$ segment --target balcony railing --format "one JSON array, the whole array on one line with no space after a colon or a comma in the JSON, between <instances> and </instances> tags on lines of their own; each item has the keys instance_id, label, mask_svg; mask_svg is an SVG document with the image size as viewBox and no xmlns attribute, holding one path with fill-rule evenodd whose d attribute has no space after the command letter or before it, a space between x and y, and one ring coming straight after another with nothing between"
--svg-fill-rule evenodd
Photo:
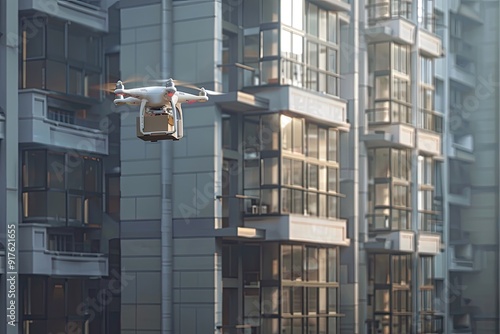
<instances>
[{"instance_id":1,"label":"balcony railing","mask_svg":"<svg viewBox=\"0 0 500 334\"><path fill-rule=\"evenodd\" d=\"M443 231L443 222L439 218L438 212L420 212L418 213L419 217L419 221L418 219L419 226L419 230L423 232L437 233L441 234Z\"/></svg>"},{"instance_id":2,"label":"balcony railing","mask_svg":"<svg viewBox=\"0 0 500 334\"><path fill-rule=\"evenodd\" d=\"M411 230L411 210L392 209L391 215L387 214L370 214L366 215L368 222L369 230L372 232L379 232L399 230Z\"/></svg>"},{"instance_id":3,"label":"balcony railing","mask_svg":"<svg viewBox=\"0 0 500 334\"><path fill-rule=\"evenodd\" d=\"M418 128L430 131L437 133L442 133L443 127L443 116L435 111L424 109L419 109L417 120L417 126Z\"/></svg>"},{"instance_id":4,"label":"balcony railing","mask_svg":"<svg viewBox=\"0 0 500 334\"><path fill-rule=\"evenodd\" d=\"M222 69L223 77L223 92L229 92L241 90L244 87L249 87L259 85L259 80L258 71L253 67L238 63L230 63L226 64L221 64L217 66Z\"/></svg>"},{"instance_id":5,"label":"balcony railing","mask_svg":"<svg viewBox=\"0 0 500 334\"><path fill-rule=\"evenodd\" d=\"M367 121L369 125L386 124L394 124L401 123L412 124L412 110L411 106L400 102L388 101L387 106L371 109L367 109L366 112Z\"/></svg>"},{"instance_id":6,"label":"balcony railing","mask_svg":"<svg viewBox=\"0 0 500 334\"><path fill-rule=\"evenodd\" d=\"M370 4L366 6L367 12L368 10L369 24L371 25L375 24L379 21L391 19L396 18L404 18L408 19L411 18L412 8L412 1L394 1L390 2Z\"/></svg>"}]
</instances>

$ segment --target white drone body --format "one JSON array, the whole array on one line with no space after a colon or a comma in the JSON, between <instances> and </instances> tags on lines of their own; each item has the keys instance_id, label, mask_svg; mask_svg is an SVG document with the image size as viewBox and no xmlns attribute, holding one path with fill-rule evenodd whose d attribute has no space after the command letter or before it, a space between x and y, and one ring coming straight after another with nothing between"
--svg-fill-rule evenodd
<instances>
[{"instance_id":1,"label":"white drone body","mask_svg":"<svg viewBox=\"0 0 500 334\"><path fill-rule=\"evenodd\" d=\"M204 102L208 101L208 97L204 88L200 88L200 95L195 95L183 92L177 90L173 82L170 78L165 86L154 86L126 89L121 81L117 81L115 92L117 98L113 101L115 105L122 105L126 104L131 105L140 105L143 100L146 100L145 107L149 109L162 109L166 107L172 107L172 104L183 103Z\"/></svg>"},{"instance_id":2,"label":"white drone body","mask_svg":"<svg viewBox=\"0 0 500 334\"><path fill-rule=\"evenodd\" d=\"M139 117L137 117L137 137L146 141L156 142L158 140L178 140L183 137L183 120L181 104L185 103L204 102L208 101L207 91L203 88L194 88L200 91L199 95L195 95L183 92L177 90L172 79L168 79L165 86L154 86L126 89L121 81L117 81L115 91L116 97L113 101L115 105L139 105Z\"/></svg>"}]
</instances>

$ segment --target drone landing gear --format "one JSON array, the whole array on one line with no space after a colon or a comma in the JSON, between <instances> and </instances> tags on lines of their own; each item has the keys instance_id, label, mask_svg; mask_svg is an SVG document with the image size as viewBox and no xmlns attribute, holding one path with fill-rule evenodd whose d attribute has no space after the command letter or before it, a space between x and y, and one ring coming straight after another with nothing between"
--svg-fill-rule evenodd
<instances>
[{"instance_id":1,"label":"drone landing gear","mask_svg":"<svg viewBox=\"0 0 500 334\"><path fill-rule=\"evenodd\" d=\"M182 111L179 105L175 107L176 112L172 112L172 108L166 108L155 110L147 110L145 107L145 100L142 100L139 115L136 120L136 131L137 137L145 141L156 142L159 140L179 140L183 135Z\"/></svg>"}]
</instances>

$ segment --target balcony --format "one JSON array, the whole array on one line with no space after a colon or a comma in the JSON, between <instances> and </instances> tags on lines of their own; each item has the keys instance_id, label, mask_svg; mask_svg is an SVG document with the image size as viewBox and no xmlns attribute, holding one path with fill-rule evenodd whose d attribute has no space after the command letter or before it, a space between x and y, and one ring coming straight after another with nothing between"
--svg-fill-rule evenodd
<instances>
[{"instance_id":1,"label":"balcony","mask_svg":"<svg viewBox=\"0 0 500 334\"><path fill-rule=\"evenodd\" d=\"M50 16L54 16L64 21L68 21L82 25L103 32L108 32L108 20L106 11L101 9L101 0L46 0L42 1L34 0L19 0L19 11L35 11L40 13L44 13Z\"/></svg>"},{"instance_id":2,"label":"balcony","mask_svg":"<svg viewBox=\"0 0 500 334\"><path fill-rule=\"evenodd\" d=\"M415 147L415 130L411 125L399 123L401 124L374 125L370 127L369 133L362 136L366 146L370 148L381 147L411 148Z\"/></svg>"},{"instance_id":3,"label":"balcony","mask_svg":"<svg viewBox=\"0 0 500 334\"><path fill-rule=\"evenodd\" d=\"M309 119L313 119L326 125L336 127L340 130L345 131L349 131L350 125L347 120L347 101L334 96L306 90L302 88L291 86L276 86L271 89L267 88L261 88L255 87L255 94L258 98L262 98L269 101L269 111L279 111L288 110Z\"/></svg>"},{"instance_id":4,"label":"balcony","mask_svg":"<svg viewBox=\"0 0 500 334\"><path fill-rule=\"evenodd\" d=\"M347 221L342 219L330 219L290 214L281 216L251 216L245 218L245 227L249 227L265 231L266 241L272 240L309 242L343 246L349 246L350 241L347 237Z\"/></svg>"},{"instance_id":5,"label":"balcony","mask_svg":"<svg viewBox=\"0 0 500 334\"><path fill-rule=\"evenodd\" d=\"M318 5L319 6L328 10L340 12L346 12L350 11L351 7L350 3L346 0L310 0L310 2Z\"/></svg>"},{"instance_id":6,"label":"balcony","mask_svg":"<svg viewBox=\"0 0 500 334\"><path fill-rule=\"evenodd\" d=\"M418 241L417 239L418 247L418 253L426 255L438 255L441 251L441 238L440 234L436 234L420 232L418 236Z\"/></svg>"},{"instance_id":7,"label":"balcony","mask_svg":"<svg viewBox=\"0 0 500 334\"><path fill-rule=\"evenodd\" d=\"M440 37L428 31L423 29L419 29L418 36L418 42L419 50L421 54L429 57L438 58L443 56L444 50L443 52L442 42Z\"/></svg>"},{"instance_id":8,"label":"balcony","mask_svg":"<svg viewBox=\"0 0 500 334\"><path fill-rule=\"evenodd\" d=\"M366 28L365 33L367 41L371 43L382 42L394 42L412 45L415 41L415 30L416 28L414 24L402 18L392 18L390 19L373 21L373 25Z\"/></svg>"},{"instance_id":9,"label":"balcony","mask_svg":"<svg viewBox=\"0 0 500 334\"><path fill-rule=\"evenodd\" d=\"M48 106L48 92L39 90L30 90L19 91L19 143L34 143L53 146L85 152L104 155L108 155L108 137L106 132L100 129L97 122L93 124L88 121L65 115L59 115L52 112Z\"/></svg>"},{"instance_id":10,"label":"balcony","mask_svg":"<svg viewBox=\"0 0 500 334\"><path fill-rule=\"evenodd\" d=\"M415 250L414 243L415 245L415 237L414 232L410 231L394 231L384 234L377 234L376 237L370 238L365 244L365 250L375 252L400 253L413 253Z\"/></svg>"},{"instance_id":11,"label":"balcony","mask_svg":"<svg viewBox=\"0 0 500 334\"><path fill-rule=\"evenodd\" d=\"M452 65L449 70L449 75L451 79L467 87L472 88L476 88L476 82L475 69L473 63L462 66L457 65L450 62Z\"/></svg>"},{"instance_id":12,"label":"balcony","mask_svg":"<svg viewBox=\"0 0 500 334\"><path fill-rule=\"evenodd\" d=\"M92 253L82 248L82 251L77 251L71 252L63 251L49 250L47 231L47 225L43 224L19 224L19 240L18 244L19 270L20 275L21 274L58 276L63 277L102 277L108 275L108 259L104 254L98 253Z\"/></svg>"},{"instance_id":13,"label":"balcony","mask_svg":"<svg viewBox=\"0 0 500 334\"><path fill-rule=\"evenodd\" d=\"M480 251L474 248L472 244L468 242L458 242L453 244L449 248L449 270L455 272L475 272L481 270L481 257Z\"/></svg>"}]
</instances>

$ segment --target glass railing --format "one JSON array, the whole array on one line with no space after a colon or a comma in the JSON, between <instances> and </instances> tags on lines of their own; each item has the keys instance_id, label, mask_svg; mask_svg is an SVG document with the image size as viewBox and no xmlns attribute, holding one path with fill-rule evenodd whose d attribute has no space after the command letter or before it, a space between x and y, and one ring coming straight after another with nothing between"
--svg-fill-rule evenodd
<instances>
[{"instance_id":1,"label":"glass railing","mask_svg":"<svg viewBox=\"0 0 500 334\"><path fill-rule=\"evenodd\" d=\"M370 4L366 6L367 12L368 10L369 24L371 25L375 24L380 21L396 18L404 18L408 19L411 18L412 10L412 1L393 1L390 2Z\"/></svg>"},{"instance_id":2,"label":"glass railing","mask_svg":"<svg viewBox=\"0 0 500 334\"><path fill-rule=\"evenodd\" d=\"M443 129L443 116L440 114L432 110L423 109L419 109L417 116L417 126L418 128L430 131L437 133L442 133Z\"/></svg>"},{"instance_id":3,"label":"glass railing","mask_svg":"<svg viewBox=\"0 0 500 334\"><path fill-rule=\"evenodd\" d=\"M398 102L391 101L387 101L383 107L380 107L366 110L367 121L369 125L386 124L395 124L399 123L412 124L412 109L411 105Z\"/></svg>"},{"instance_id":4,"label":"glass railing","mask_svg":"<svg viewBox=\"0 0 500 334\"><path fill-rule=\"evenodd\" d=\"M226 64L217 65L222 69L223 87L223 92L229 92L241 90L244 87L248 87L255 86L259 85L259 75L257 69L250 66L239 63L230 63Z\"/></svg>"}]
</instances>

